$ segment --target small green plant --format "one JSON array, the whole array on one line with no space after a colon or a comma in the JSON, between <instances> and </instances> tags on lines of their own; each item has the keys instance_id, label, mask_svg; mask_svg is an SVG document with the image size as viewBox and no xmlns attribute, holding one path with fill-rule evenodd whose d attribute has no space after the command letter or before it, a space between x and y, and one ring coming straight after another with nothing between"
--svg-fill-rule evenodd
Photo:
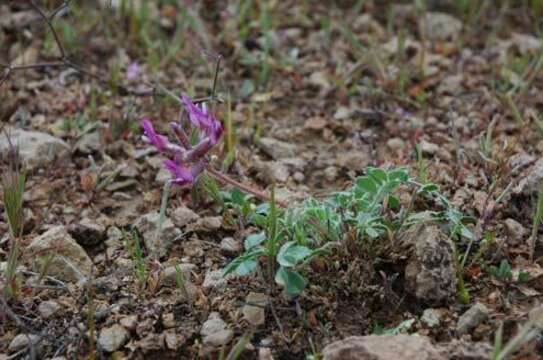
<instances>
[{"instance_id":1,"label":"small green plant","mask_svg":"<svg viewBox=\"0 0 543 360\"><path fill-rule=\"evenodd\" d=\"M223 348L220 354L219 359L224 360L236 360L240 359L242 354L246 349L247 346L250 342L253 336L253 331L249 331L239 338L239 339L232 347L230 351L225 358L224 351L225 349Z\"/></svg>"},{"instance_id":2,"label":"small green plant","mask_svg":"<svg viewBox=\"0 0 543 360\"><path fill-rule=\"evenodd\" d=\"M485 132L483 137L482 135L479 142L480 151L481 155L486 161L493 162L492 157L492 150L493 140L492 136L495 125L498 118L494 117L488 126Z\"/></svg>"},{"instance_id":3,"label":"small green plant","mask_svg":"<svg viewBox=\"0 0 543 360\"><path fill-rule=\"evenodd\" d=\"M87 311L86 313L87 317L88 337L89 355L88 359L92 360L96 359L96 315L95 290L92 281L89 281L86 293L87 303Z\"/></svg>"},{"instance_id":4,"label":"small green plant","mask_svg":"<svg viewBox=\"0 0 543 360\"><path fill-rule=\"evenodd\" d=\"M372 334L377 335L396 335L408 332L411 328L414 323L415 323L415 319L409 319L402 322L394 328L386 329L381 325L380 324L376 324L373 329Z\"/></svg>"},{"instance_id":5,"label":"small green plant","mask_svg":"<svg viewBox=\"0 0 543 360\"><path fill-rule=\"evenodd\" d=\"M225 267L224 276L234 272L241 276L249 274L256 269L261 258L265 258L267 279L271 288L276 283L282 286L285 294L291 296L299 295L307 285L307 281L302 274L304 267L313 257L326 254L332 246L353 240L362 253L375 257L374 251L376 243L383 238L392 237L393 233L402 227L425 221L438 221L447 223L451 236L457 240L461 237L474 238L464 223L466 217L456 210L446 198L440 194L435 184L421 184L411 179L404 168L387 170L375 168L367 168L366 175L355 179L354 184L350 189L336 193L325 200L309 199L299 205L280 210L276 205L272 194L272 202L260 204L250 216L250 223L264 230L248 236L244 244L245 252ZM439 212L425 211L421 213L406 214L406 209L402 208L397 193L402 186L407 188L413 187L417 196L428 196L434 198L446 209Z\"/></svg>"},{"instance_id":6,"label":"small green plant","mask_svg":"<svg viewBox=\"0 0 543 360\"><path fill-rule=\"evenodd\" d=\"M187 282L184 274L182 270L178 264L175 265L176 275L176 285L177 287L181 292L184 298L189 304L192 309L192 304L187 288Z\"/></svg>"},{"instance_id":7,"label":"small green plant","mask_svg":"<svg viewBox=\"0 0 543 360\"><path fill-rule=\"evenodd\" d=\"M129 233L123 231L123 236L126 250L130 253L133 259L134 263L134 273L138 281L139 286L141 289L145 288L148 276L147 261L141 245L140 237L136 231L133 231Z\"/></svg>"},{"instance_id":8,"label":"small green plant","mask_svg":"<svg viewBox=\"0 0 543 360\"><path fill-rule=\"evenodd\" d=\"M499 279L503 281L507 281L511 280L513 276L512 269L509 263L506 259L502 259L500 263L499 267L494 266L490 266L488 270L490 274Z\"/></svg>"},{"instance_id":9,"label":"small green plant","mask_svg":"<svg viewBox=\"0 0 543 360\"><path fill-rule=\"evenodd\" d=\"M502 259L498 267L496 266L489 266L488 269L489 274L493 276L498 280L506 282L510 282L514 280L514 274L511 266L506 259ZM529 274L523 271L519 271L515 281L522 283L529 281Z\"/></svg>"},{"instance_id":10,"label":"small green plant","mask_svg":"<svg viewBox=\"0 0 543 360\"><path fill-rule=\"evenodd\" d=\"M5 275L7 285L5 289L8 297L18 297L20 285L20 280L17 276L17 268L21 254L19 240L22 235L24 222L23 211L23 201L26 178L26 171L21 163L17 147L12 144L8 135L6 135L10 146L7 155L7 167L2 176L2 181L3 201L10 234L10 247Z\"/></svg>"},{"instance_id":11,"label":"small green plant","mask_svg":"<svg viewBox=\"0 0 543 360\"><path fill-rule=\"evenodd\" d=\"M420 144L416 144L415 147L415 153L417 164L418 178L420 182L424 184L424 183L428 182L428 164L426 160L424 158L422 153L422 149Z\"/></svg>"},{"instance_id":12,"label":"small green plant","mask_svg":"<svg viewBox=\"0 0 543 360\"><path fill-rule=\"evenodd\" d=\"M279 284L284 286L284 292L288 295L297 295L305 288L306 282L304 278L296 271L296 267L305 260L316 253L309 248L294 241L285 242L285 233L280 226L279 219L283 212L277 206L275 199L275 193L272 189L271 201L262 205L256 209L253 221L257 224L264 227L264 231L247 237L244 244L245 249L245 253L229 264L224 270L224 276L235 271L241 275L246 275L256 269L259 257L266 257L266 274L267 280L272 288L274 284L274 280ZM280 268L275 272L276 263L275 262L276 257Z\"/></svg>"},{"instance_id":13,"label":"small green plant","mask_svg":"<svg viewBox=\"0 0 543 360\"><path fill-rule=\"evenodd\" d=\"M226 217L231 219L231 223L239 226L240 229L244 229L248 224L256 209L256 205L250 200L254 197L250 194L246 194L237 188L234 188L229 191L221 191L222 202L225 212Z\"/></svg>"}]
</instances>

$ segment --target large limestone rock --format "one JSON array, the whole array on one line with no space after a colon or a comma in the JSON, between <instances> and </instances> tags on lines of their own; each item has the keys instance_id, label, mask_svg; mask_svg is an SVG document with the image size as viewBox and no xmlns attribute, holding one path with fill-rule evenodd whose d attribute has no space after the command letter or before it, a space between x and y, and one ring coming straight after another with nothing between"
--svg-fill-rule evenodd
<instances>
[{"instance_id":1,"label":"large limestone rock","mask_svg":"<svg viewBox=\"0 0 543 360\"><path fill-rule=\"evenodd\" d=\"M64 226L56 226L34 239L26 249L25 253L30 254L34 260L32 265L36 271L41 272L45 265L46 270L46 274L67 282L84 282L91 276L93 264L91 260L85 251L70 235Z\"/></svg>"},{"instance_id":2,"label":"large limestone rock","mask_svg":"<svg viewBox=\"0 0 543 360\"><path fill-rule=\"evenodd\" d=\"M457 281L455 272L454 249L454 245L449 237L440 231L438 227L434 225L426 225L416 227L408 231L405 235L404 241L411 246L410 257L405 270L406 290L420 300L429 303L441 303L455 298Z\"/></svg>"},{"instance_id":3,"label":"large limestone rock","mask_svg":"<svg viewBox=\"0 0 543 360\"><path fill-rule=\"evenodd\" d=\"M70 148L67 143L46 133L31 131L27 131L21 129L7 130L12 144L18 147L19 153L27 168L32 169L46 166L56 158L60 158L69 155ZM3 134L0 138L0 153L6 153L10 148L8 140Z\"/></svg>"},{"instance_id":4,"label":"large limestone rock","mask_svg":"<svg viewBox=\"0 0 543 360\"><path fill-rule=\"evenodd\" d=\"M443 360L445 359L431 343L427 337L407 335L381 336L373 335L368 336L352 336L332 343L325 347L322 353L324 360L359 360L363 359L374 360Z\"/></svg>"}]
</instances>

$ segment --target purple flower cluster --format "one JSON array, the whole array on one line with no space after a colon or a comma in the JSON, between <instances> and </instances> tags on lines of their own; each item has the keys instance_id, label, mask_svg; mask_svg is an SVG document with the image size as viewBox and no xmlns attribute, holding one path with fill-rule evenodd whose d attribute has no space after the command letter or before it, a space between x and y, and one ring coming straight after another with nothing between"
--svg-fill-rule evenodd
<instances>
[{"instance_id":1,"label":"purple flower cluster","mask_svg":"<svg viewBox=\"0 0 543 360\"><path fill-rule=\"evenodd\" d=\"M164 165L172 175L172 183L178 185L184 185L193 183L197 176L206 168L208 160L206 155L211 149L220 139L224 131L223 124L218 120L214 116L204 105L195 105L190 98L184 95L182 97L182 103L188 115L189 120L191 124L199 129L201 134L199 141L196 145L191 146L189 139L181 124L172 122L171 127L180 144L171 143L165 135L159 134L155 131L150 120L146 118L140 122L144 132L143 140L156 147L158 151L169 156L171 158L164 161Z\"/></svg>"}]
</instances>

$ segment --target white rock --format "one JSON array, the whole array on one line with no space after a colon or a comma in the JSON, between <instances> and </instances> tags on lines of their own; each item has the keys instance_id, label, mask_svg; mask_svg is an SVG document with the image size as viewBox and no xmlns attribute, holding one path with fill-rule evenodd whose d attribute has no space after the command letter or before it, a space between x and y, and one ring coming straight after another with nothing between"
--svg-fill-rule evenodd
<instances>
[{"instance_id":1,"label":"white rock","mask_svg":"<svg viewBox=\"0 0 543 360\"><path fill-rule=\"evenodd\" d=\"M27 131L19 129L14 130L6 130L10 137L12 144L18 146L19 154L26 165L28 169L33 169L46 166L56 158L68 157L70 148L67 143L46 133L31 131ZM0 138L0 153L7 153L9 148L9 144L6 137L2 135Z\"/></svg>"},{"instance_id":2,"label":"white rock","mask_svg":"<svg viewBox=\"0 0 543 360\"><path fill-rule=\"evenodd\" d=\"M323 360L350 360L361 359L384 360L443 360L445 359L432 344L428 338L423 336L401 335L386 335L382 336L374 335L368 336L352 336L345 339L334 342L324 348L322 352Z\"/></svg>"},{"instance_id":3,"label":"white rock","mask_svg":"<svg viewBox=\"0 0 543 360\"><path fill-rule=\"evenodd\" d=\"M208 320L204 323L200 332L201 336L202 336L204 345L215 347L219 347L225 345L229 343L233 337L233 331L227 328L227 324L221 319L218 313L214 312L209 315Z\"/></svg>"},{"instance_id":4,"label":"white rock","mask_svg":"<svg viewBox=\"0 0 543 360\"><path fill-rule=\"evenodd\" d=\"M339 120L347 119L348 118L353 114L353 110L350 109L344 106L341 106L337 108L335 113L334 114L334 119Z\"/></svg>"},{"instance_id":5,"label":"white rock","mask_svg":"<svg viewBox=\"0 0 543 360\"><path fill-rule=\"evenodd\" d=\"M121 257L117 257L114 261L114 271L116 275L120 278L134 274L135 270L135 265L134 260Z\"/></svg>"},{"instance_id":6,"label":"white rock","mask_svg":"<svg viewBox=\"0 0 543 360\"><path fill-rule=\"evenodd\" d=\"M448 14L439 12L427 12L419 21L419 32L424 35L427 39L440 41L447 40L453 40L457 38L462 28L462 22L459 20Z\"/></svg>"},{"instance_id":7,"label":"white rock","mask_svg":"<svg viewBox=\"0 0 543 360\"><path fill-rule=\"evenodd\" d=\"M30 334L31 335L23 334L19 334L13 338L8 347L9 352L16 352L28 346L29 342L29 339L32 343L36 344L39 339L38 335L34 335Z\"/></svg>"},{"instance_id":8,"label":"white rock","mask_svg":"<svg viewBox=\"0 0 543 360\"><path fill-rule=\"evenodd\" d=\"M175 209L171 214L171 218L173 222L176 226L181 228L196 221L200 218L199 215L187 207L181 206Z\"/></svg>"},{"instance_id":9,"label":"white rock","mask_svg":"<svg viewBox=\"0 0 543 360\"><path fill-rule=\"evenodd\" d=\"M175 318L175 314L170 312L171 313L166 313L162 314L162 325L164 329L170 329L176 327L177 323Z\"/></svg>"},{"instance_id":10,"label":"white rock","mask_svg":"<svg viewBox=\"0 0 543 360\"><path fill-rule=\"evenodd\" d=\"M274 360L271 349L266 347L260 347L258 350L258 360Z\"/></svg>"},{"instance_id":11,"label":"white rock","mask_svg":"<svg viewBox=\"0 0 543 360\"><path fill-rule=\"evenodd\" d=\"M338 175L338 168L334 166L327 166L324 171L324 175L327 181L331 182L335 181Z\"/></svg>"},{"instance_id":12,"label":"white rock","mask_svg":"<svg viewBox=\"0 0 543 360\"><path fill-rule=\"evenodd\" d=\"M307 160L304 159L299 157L293 157L289 158L285 158L280 160L279 163L280 163L286 166L291 170L297 170L302 171L306 168L307 164Z\"/></svg>"},{"instance_id":13,"label":"white rock","mask_svg":"<svg viewBox=\"0 0 543 360\"><path fill-rule=\"evenodd\" d=\"M44 301L39 304L38 310L40 314L40 315L43 319L47 319L49 318L59 311L61 307L57 302L50 300L48 301Z\"/></svg>"},{"instance_id":14,"label":"white rock","mask_svg":"<svg viewBox=\"0 0 543 360\"><path fill-rule=\"evenodd\" d=\"M259 139L257 143L260 149L276 160L283 158L288 158L296 155L296 146L292 144L272 138L264 137Z\"/></svg>"},{"instance_id":15,"label":"white rock","mask_svg":"<svg viewBox=\"0 0 543 360\"><path fill-rule=\"evenodd\" d=\"M176 350L184 343L185 339L183 335L174 333L176 331L172 329L164 332L164 341L167 348L171 350Z\"/></svg>"},{"instance_id":16,"label":"white rock","mask_svg":"<svg viewBox=\"0 0 543 360\"><path fill-rule=\"evenodd\" d=\"M182 274L184 278L185 282L190 282L192 279L192 271L196 270L196 265L188 263L183 263L176 266L170 266L166 267L163 271L162 281L165 286L177 286L178 277L177 266Z\"/></svg>"},{"instance_id":17,"label":"white rock","mask_svg":"<svg viewBox=\"0 0 543 360\"><path fill-rule=\"evenodd\" d=\"M462 74L457 74L453 75L450 75L443 78L440 83L437 89L437 93L442 94L456 95L463 90L462 83L464 79Z\"/></svg>"},{"instance_id":18,"label":"white rock","mask_svg":"<svg viewBox=\"0 0 543 360\"><path fill-rule=\"evenodd\" d=\"M337 154L336 162L338 166L343 167L350 170L358 171L362 171L366 167L367 167L371 160L368 154L361 151L353 150L344 152Z\"/></svg>"},{"instance_id":19,"label":"white rock","mask_svg":"<svg viewBox=\"0 0 543 360\"><path fill-rule=\"evenodd\" d=\"M309 82L310 84L324 88L326 88L330 87L330 82L328 79L328 72L324 71L316 71L311 74L309 78Z\"/></svg>"},{"instance_id":20,"label":"white rock","mask_svg":"<svg viewBox=\"0 0 543 360\"><path fill-rule=\"evenodd\" d=\"M521 177L521 178L518 184L513 190L516 195L520 194L529 196L538 194L539 185L543 179L543 158L541 158L529 169L527 170L525 175Z\"/></svg>"},{"instance_id":21,"label":"white rock","mask_svg":"<svg viewBox=\"0 0 543 360\"><path fill-rule=\"evenodd\" d=\"M172 179L172 175L171 174L166 168L163 167L159 169L155 177L155 181L160 184L164 184L171 179Z\"/></svg>"},{"instance_id":22,"label":"white rock","mask_svg":"<svg viewBox=\"0 0 543 360\"><path fill-rule=\"evenodd\" d=\"M405 148L405 142L403 139L395 137L396 138L391 138L388 140L387 141L387 147L393 151L397 151Z\"/></svg>"},{"instance_id":23,"label":"white rock","mask_svg":"<svg viewBox=\"0 0 543 360\"><path fill-rule=\"evenodd\" d=\"M401 45L406 53L415 54L419 53L421 47L420 43L409 38L404 38L402 44L397 36L393 36L387 43L383 44L381 48L385 52L387 56L395 56L397 55Z\"/></svg>"},{"instance_id":24,"label":"white rock","mask_svg":"<svg viewBox=\"0 0 543 360\"><path fill-rule=\"evenodd\" d=\"M305 175L301 172L298 171L293 174L293 179L299 183L301 183L305 181Z\"/></svg>"},{"instance_id":25,"label":"white rock","mask_svg":"<svg viewBox=\"0 0 543 360\"><path fill-rule=\"evenodd\" d=\"M267 305L268 301L268 296L262 293L250 292L245 300L246 303L243 307L242 312L244 317L251 325L256 326L263 325L265 321L265 309Z\"/></svg>"},{"instance_id":26,"label":"white rock","mask_svg":"<svg viewBox=\"0 0 543 360\"><path fill-rule=\"evenodd\" d=\"M420 144L421 150L424 154L434 155L439 152L440 148L437 144L429 142L425 140L422 140Z\"/></svg>"},{"instance_id":27,"label":"white rock","mask_svg":"<svg viewBox=\"0 0 543 360\"><path fill-rule=\"evenodd\" d=\"M524 56L532 54L532 55L537 53L541 47L541 40L532 35L528 34L514 33L512 35L512 44L518 48L520 54Z\"/></svg>"},{"instance_id":28,"label":"white rock","mask_svg":"<svg viewBox=\"0 0 543 360\"><path fill-rule=\"evenodd\" d=\"M221 229L223 222L223 218L220 216L209 216L207 217L199 218L193 226L193 229L197 231L207 232L214 231Z\"/></svg>"},{"instance_id":29,"label":"white rock","mask_svg":"<svg viewBox=\"0 0 543 360\"><path fill-rule=\"evenodd\" d=\"M63 281L74 282L85 282L91 276L93 265L91 260L85 251L70 235L64 226L56 226L34 239L27 248L26 252L30 254L40 254L33 260L33 266L38 273L46 263L47 265L47 274Z\"/></svg>"},{"instance_id":30,"label":"white rock","mask_svg":"<svg viewBox=\"0 0 543 360\"><path fill-rule=\"evenodd\" d=\"M136 315L130 315L125 317L120 320L120 324L125 328L131 331L135 330L138 322L138 316Z\"/></svg>"},{"instance_id":31,"label":"white rock","mask_svg":"<svg viewBox=\"0 0 543 360\"><path fill-rule=\"evenodd\" d=\"M223 238L220 244L220 249L226 253L228 253L235 254L240 252L242 250L242 246L241 242L231 237L227 237Z\"/></svg>"},{"instance_id":32,"label":"white rock","mask_svg":"<svg viewBox=\"0 0 543 360\"><path fill-rule=\"evenodd\" d=\"M513 219L509 218L504 221L508 236L507 240L508 244L513 245L517 245L521 244L524 238L528 232L520 223Z\"/></svg>"},{"instance_id":33,"label":"white rock","mask_svg":"<svg viewBox=\"0 0 543 360\"><path fill-rule=\"evenodd\" d=\"M488 318L489 312L488 308L484 305L480 303L477 303L474 305L463 314L459 318L456 329L459 335L466 334Z\"/></svg>"},{"instance_id":34,"label":"white rock","mask_svg":"<svg viewBox=\"0 0 543 360\"><path fill-rule=\"evenodd\" d=\"M226 278L222 276L224 275L222 270L213 270L215 271L210 271L206 273L202 287L206 290L223 290L226 288L227 282Z\"/></svg>"},{"instance_id":35,"label":"white rock","mask_svg":"<svg viewBox=\"0 0 543 360\"><path fill-rule=\"evenodd\" d=\"M90 154L94 152L99 152L102 148L99 132L95 131L84 135L78 140L74 146L78 151L84 154Z\"/></svg>"},{"instance_id":36,"label":"white rock","mask_svg":"<svg viewBox=\"0 0 543 360\"><path fill-rule=\"evenodd\" d=\"M283 183L287 181L290 175L289 167L282 163L274 161L262 162L262 171L266 181L269 183L274 183L276 182Z\"/></svg>"},{"instance_id":37,"label":"white rock","mask_svg":"<svg viewBox=\"0 0 543 360\"><path fill-rule=\"evenodd\" d=\"M124 345L129 338L129 333L122 325L116 324L110 327L102 329L99 336L98 340L98 344L103 351L109 352L113 352L119 349L123 345Z\"/></svg>"},{"instance_id":38,"label":"white rock","mask_svg":"<svg viewBox=\"0 0 543 360\"><path fill-rule=\"evenodd\" d=\"M438 309L428 308L430 309L425 309L420 319L422 323L431 328L437 327L440 323L442 315L440 311Z\"/></svg>"}]
</instances>

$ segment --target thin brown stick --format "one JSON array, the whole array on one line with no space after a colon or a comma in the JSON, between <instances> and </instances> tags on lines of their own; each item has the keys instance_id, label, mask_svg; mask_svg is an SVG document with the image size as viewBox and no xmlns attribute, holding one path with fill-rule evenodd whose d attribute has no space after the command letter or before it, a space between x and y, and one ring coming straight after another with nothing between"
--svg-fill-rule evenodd
<instances>
[{"instance_id":1,"label":"thin brown stick","mask_svg":"<svg viewBox=\"0 0 543 360\"><path fill-rule=\"evenodd\" d=\"M24 65L11 66L9 65L0 64L0 67L3 67L9 69L10 71L21 70L32 69L48 67L58 67L65 66L65 62L47 62L43 63L39 63Z\"/></svg>"},{"instance_id":2,"label":"thin brown stick","mask_svg":"<svg viewBox=\"0 0 543 360\"><path fill-rule=\"evenodd\" d=\"M241 183L214 169L209 165L205 168L212 176L224 184L229 184L233 186L238 188L243 191L254 195L262 200L267 201L271 201L270 195L264 192ZM286 207L286 204L276 199L277 204L282 207Z\"/></svg>"},{"instance_id":3,"label":"thin brown stick","mask_svg":"<svg viewBox=\"0 0 543 360\"><path fill-rule=\"evenodd\" d=\"M53 17L61 11L56 9L50 17L49 17L43 12L39 6L37 6L33 0L30 0L30 4L42 18L45 22L51 31L54 37L57 46L61 54L63 60L67 58L66 52L54 27L52 23ZM66 2L59 7L63 9L66 5Z\"/></svg>"}]
</instances>

